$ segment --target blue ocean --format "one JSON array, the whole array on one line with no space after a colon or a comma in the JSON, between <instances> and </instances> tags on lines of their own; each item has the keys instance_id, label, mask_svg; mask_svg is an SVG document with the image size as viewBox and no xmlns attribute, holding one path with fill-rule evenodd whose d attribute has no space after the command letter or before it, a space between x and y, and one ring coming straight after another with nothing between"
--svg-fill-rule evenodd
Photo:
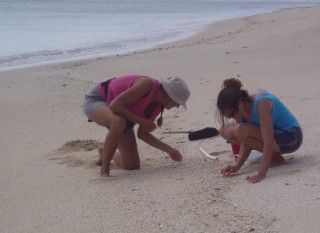
<instances>
[{"instance_id":1,"label":"blue ocean","mask_svg":"<svg viewBox=\"0 0 320 233\"><path fill-rule=\"evenodd\" d=\"M0 0L0 70L10 69L19 67L60 61L119 54L155 46L164 43L182 39L197 33L210 23L226 19L263 13L289 8L311 6L320 3L320 0L308 1L252 1L182 0Z\"/></svg>"}]
</instances>

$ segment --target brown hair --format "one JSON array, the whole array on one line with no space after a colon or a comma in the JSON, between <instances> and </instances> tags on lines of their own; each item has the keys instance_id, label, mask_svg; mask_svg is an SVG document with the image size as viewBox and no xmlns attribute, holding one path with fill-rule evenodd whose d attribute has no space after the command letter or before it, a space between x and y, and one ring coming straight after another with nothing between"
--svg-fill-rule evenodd
<instances>
[{"instance_id":1,"label":"brown hair","mask_svg":"<svg viewBox=\"0 0 320 233\"><path fill-rule=\"evenodd\" d=\"M251 99L248 94L248 91L242 88L243 86L240 80L236 78L229 78L223 81L221 88L223 89L219 92L217 100L218 118L219 123L223 126L225 122L225 117L222 113L227 109L238 109L238 102L241 101L247 101L251 102Z\"/></svg>"}]
</instances>

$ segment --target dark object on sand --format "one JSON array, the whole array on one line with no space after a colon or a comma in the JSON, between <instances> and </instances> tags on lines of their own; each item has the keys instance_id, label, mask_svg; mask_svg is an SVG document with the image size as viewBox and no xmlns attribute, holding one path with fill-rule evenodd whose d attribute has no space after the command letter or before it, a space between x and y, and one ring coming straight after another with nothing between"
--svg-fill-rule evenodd
<instances>
[{"instance_id":1,"label":"dark object on sand","mask_svg":"<svg viewBox=\"0 0 320 233\"><path fill-rule=\"evenodd\" d=\"M188 139L191 141L202 139L208 138L212 137L217 136L219 135L219 131L215 128L210 127L206 127L206 128L199 130L191 132L188 133Z\"/></svg>"},{"instance_id":2,"label":"dark object on sand","mask_svg":"<svg viewBox=\"0 0 320 233\"><path fill-rule=\"evenodd\" d=\"M169 134L184 133L188 133L188 139L191 141L208 138L217 136L219 135L219 131L215 128L211 127L207 127L200 130L194 131L172 131L162 132L165 134Z\"/></svg>"}]
</instances>

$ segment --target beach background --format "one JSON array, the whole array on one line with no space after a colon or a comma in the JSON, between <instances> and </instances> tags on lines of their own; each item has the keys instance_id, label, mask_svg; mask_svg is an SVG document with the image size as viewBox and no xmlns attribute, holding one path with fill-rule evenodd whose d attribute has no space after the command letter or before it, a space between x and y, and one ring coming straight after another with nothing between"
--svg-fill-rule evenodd
<instances>
[{"instance_id":1,"label":"beach background","mask_svg":"<svg viewBox=\"0 0 320 233\"><path fill-rule=\"evenodd\" d=\"M263 13L284 9L319 4L320 0L308 1L272 1L233 1L201 0L196 1L188 0L172 0L168 1L158 0L66 0L40 0L0 0L0 20L1 24L0 45L0 70L4 70L63 61L110 55L121 54L155 46L167 42L177 41L195 34L206 28L210 23L226 19Z\"/></svg>"},{"instance_id":2,"label":"beach background","mask_svg":"<svg viewBox=\"0 0 320 233\"><path fill-rule=\"evenodd\" d=\"M45 49L31 36L22 36L11 45L16 37L1 38L6 46L1 47L2 52L11 49L10 54L3 52L0 59L12 61L2 64L0 75L1 136L0 177L0 232L181 232L318 232L320 228L319 217L320 202L319 173L320 167L318 143L320 132L318 128L319 103L320 19L320 7L310 3L299 1L296 6L274 8L256 12L243 12L214 19L207 19L193 25L186 16L186 24L179 29L184 33L154 41L146 41L136 46L129 43L127 48L111 52L105 50L100 54L91 53L70 55L67 51L77 49L83 35L95 34L90 32L68 35L54 47ZM111 177L105 179L99 178L99 168L94 163L98 157L97 148L103 141L107 131L93 123L88 123L82 111L83 96L97 83L126 73L139 73L158 78L174 75L182 76L187 81L192 93L186 111L181 108L165 111L164 126L156 131L154 135L181 150L184 156L182 163L172 162L166 154L152 148L140 141L138 143L141 159L141 169L136 171L122 171L112 164ZM207 127L218 127L215 114L216 96L224 79L230 77L239 77L249 91L260 87L278 95L299 119L304 130L304 144L297 152L286 155L288 164L270 169L266 179L256 184L249 184L244 177L257 173L259 164L248 164L234 177L225 178L220 175L220 168L233 161L230 145L219 137L189 142L186 134L163 134L167 131L195 130ZM81 28L76 25L60 24L56 27L65 33ZM20 52L19 46L29 40L36 43L32 50ZM199 150L199 145L219 159L213 161L205 158ZM35 7L34 1L22 1L28 5L15 5L13 9ZM54 45L59 40L48 36L43 42ZM27 54L32 60L24 61L19 54ZM38 1L39 5L50 7L49 1ZM2 23L1 31L9 30L8 24ZM52 51L57 51L58 57L51 57ZM7 6L8 1L1 1L1 7ZM43 22L32 23L34 29ZM35 66L40 62L49 62L50 64ZM179 31L178 27L166 32ZM91 13L85 22L96 14ZM56 12L64 12L62 6ZM42 60L37 54L45 54ZM179 12L169 8L174 14ZM92 48L91 44L82 48ZM19 24L25 28L24 21ZM60 56L60 52L69 56ZM152 21L148 18L147 25Z\"/></svg>"}]
</instances>

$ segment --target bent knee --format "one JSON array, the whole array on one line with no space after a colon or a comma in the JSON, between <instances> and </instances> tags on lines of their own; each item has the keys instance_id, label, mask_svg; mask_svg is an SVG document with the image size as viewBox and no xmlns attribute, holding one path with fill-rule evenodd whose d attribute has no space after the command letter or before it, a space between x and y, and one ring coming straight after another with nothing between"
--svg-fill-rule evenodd
<instances>
[{"instance_id":1,"label":"bent knee","mask_svg":"<svg viewBox=\"0 0 320 233\"><path fill-rule=\"evenodd\" d=\"M123 169L126 170L136 170L140 169L140 164L124 164Z\"/></svg>"},{"instance_id":2,"label":"bent knee","mask_svg":"<svg viewBox=\"0 0 320 233\"><path fill-rule=\"evenodd\" d=\"M135 170L140 169L140 159L139 157L135 158L131 153L131 156L130 156L125 159L123 157L121 165L122 169L127 170Z\"/></svg>"},{"instance_id":3,"label":"bent knee","mask_svg":"<svg viewBox=\"0 0 320 233\"><path fill-rule=\"evenodd\" d=\"M228 141L229 141L235 138L234 132L233 128L226 127L222 127L219 129L219 133L221 137Z\"/></svg>"},{"instance_id":4,"label":"bent knee","mask_svg":"<svg viewBox=\"0 0 320 233\"><path fill-rule=\"evenodd\" d=\"M236 137L240 135L238 134L240 134L242 129L241 124L239 124L235 126L234 129L234 133Z\"/></svg>"},{"instance_id":5,"label":"bent knee","mask_svg":"<svg viewBox=\"0 0 320 233\"><path fill-rule=\"evenodd\" d=\"M235 136L238 140L242 142L244 141L248 138L255 138L257 137L255 133L257 131L261 132L260 131L259 127L255 126L251 124L246 123L243 123L236 125L234 131Z\"/></svg>"},{"instance_id":6,"label":"bent knee","mask_svg":"<svg viewBox=\"0 0 320 233\"><path fill-rule=\"evenodd\" d=\"M244 128L242 124L239 124L235 126L234 130L234 134L236 138L240 141L242 141L243 138L246 131L245 126Z\"/></svg>"},{"instance_id":7,"label":"bent knee","mask_svg":"<svg viewBox=\"0 0 320 233\"><path fill-rule=\"evenodd\" d=\"M122 132L126 129L126 122L127 122L125 118L119 115L115 114L114 115L111 123L111 127L118 130Z\"/></svg>"}]
</instances>

